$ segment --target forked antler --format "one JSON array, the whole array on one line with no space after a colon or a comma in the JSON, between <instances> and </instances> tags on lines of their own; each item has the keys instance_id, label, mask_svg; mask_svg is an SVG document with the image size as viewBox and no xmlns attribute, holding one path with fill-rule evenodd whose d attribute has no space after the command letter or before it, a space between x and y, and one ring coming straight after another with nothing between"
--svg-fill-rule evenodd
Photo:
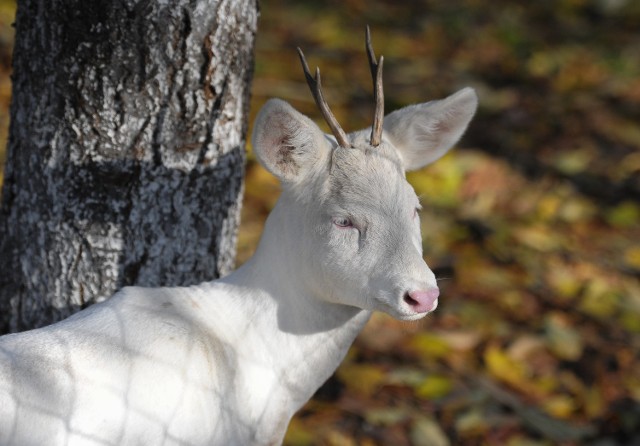
<instances>
[{"instance_id":1,"label":"forked antler","mask_svg":"<svg viewBox=\"0 0 640 446\"><path fill-rule=\"evenodd\" d=\"M316 70L315 79L311 74L307 62L301 49L297 48L307 82L312 93L316 103L340 146L344 148L348 148L351 147L346 134L331 111L322 93L320 71L318 67Z\"/></svg>"},{"instance_id":2,"label":"forked antler","mask_svg":"<svg viewBox=\"0 0 640 446\"><path fill-rule=\"evenodd\" d=\"M375 104L374 119L372 129L370 143L374 148L380 144L382 137L384 110L384 98L382 78L384 57L381 55L377 63L372 46L369 25L366 28L366 49L373 81L374 95Z\"/></svg>"},{"instance_id":3,"label":"forked antler","mask_svg":"<svg viewBox=\"0 0 640 446\"><path fill-rule=\"evenodd\" d=\"M380 144L382 137L384 110L384 97L382 79L384 57L381 55L377 63L371 42L370 30L368 26L366 28L366 49L373 81L375 106L374 117L370 141L371 146L375 147ZM306 79L315 101L338 143L342 147L347 148L351 147L346 134L331 111L322 93L320 70L316 68L315 77L311 75L307 62L301 49L298 47L297 49Z\"/></svg>"}]
</instances>

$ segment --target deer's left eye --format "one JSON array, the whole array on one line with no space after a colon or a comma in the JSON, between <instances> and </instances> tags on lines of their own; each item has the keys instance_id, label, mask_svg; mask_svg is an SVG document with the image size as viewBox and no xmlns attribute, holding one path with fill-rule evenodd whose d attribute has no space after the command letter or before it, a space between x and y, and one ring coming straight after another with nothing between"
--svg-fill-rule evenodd
<instances>
[{"instance_id":1,"label":"deer's left eye","mask_svg":"<svg viewBox=\"0 0 640 446\"><path fill-rule=\"evenodd\" d=\"M353 223L352 222L349 218L345 217L333 217L332 221L334 225L340 228L348 228L353 227Z\"/></svg>"},{"instance_id":2,"label":"deer's left eye","mask_svg":"<svg viewBox=\"0 0 640 446\"><path fill-rule=\"evenodd\" d=\"M420 208L417 207L414 209L413 216L414 219L418 217L419 212Z\"/></svg>"}]
</instances>

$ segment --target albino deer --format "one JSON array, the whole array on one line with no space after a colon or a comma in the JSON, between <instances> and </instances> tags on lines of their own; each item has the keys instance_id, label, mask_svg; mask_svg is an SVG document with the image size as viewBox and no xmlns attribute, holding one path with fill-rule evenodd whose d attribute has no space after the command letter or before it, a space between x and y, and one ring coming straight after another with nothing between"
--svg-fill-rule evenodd
<instances>
[{"instance_id":1,"label":"albino deer","mask_svg":"<svg viewBox=\"0 0 640 446\"><path fill-rule=\"evenodd\" d=\"M319 71L312 77L301 51L301 62L316 101L334 136L325 135L316 124L283 101L274 99L265 104L256 120L252 144L259 161L282 182L282 195L266 223L265 230L254 257L232 274L219 280L185 288L125 288L109 299L56 324L44 328L0 338L0 445L280 445L291 417L335 370L374 309L404 320L417 320L437 308L438 289L435 278L422 257L418 199L405 178L405 171L417 169L439 158L460 138L475 111L478 98L468 87L445 99L406 107L383 118L382 59L375 59L367 31L367 49L375 87L376 106L373 129L345 134L323 99Z\"/></svg>"}]
</instances>

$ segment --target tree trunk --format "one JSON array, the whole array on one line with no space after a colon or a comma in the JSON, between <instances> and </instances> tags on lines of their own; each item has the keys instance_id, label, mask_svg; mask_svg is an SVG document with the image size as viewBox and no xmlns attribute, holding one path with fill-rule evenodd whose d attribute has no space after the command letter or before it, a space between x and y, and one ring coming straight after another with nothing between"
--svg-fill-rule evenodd
<instances>
[{"instance_id":1,"label":"tree trunk","mask_svg":"<svg viewBox=\"0 0 640 446\"><path fill-rule=\"evenodd\" d=\"M223 275L232 269L242 190L244 154L258 0L21 0L17 12L10 136L0 217L0 331L17 331L49 324L110 295L123 286L134 284L148 286L188 285Z\"/></svg>"}]
</instances>

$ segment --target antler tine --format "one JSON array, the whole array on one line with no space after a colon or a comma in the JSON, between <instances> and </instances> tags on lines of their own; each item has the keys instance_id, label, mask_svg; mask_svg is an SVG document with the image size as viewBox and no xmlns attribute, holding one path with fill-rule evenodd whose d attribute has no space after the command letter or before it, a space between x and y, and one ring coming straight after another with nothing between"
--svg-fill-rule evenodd
<instances>
[{"instance_id":1,"label":"antler tine","mask_svg":"<svg viewBox=\"0 0 640 446\"><path fill-rule=\"evenodd\" d=\"M315 78L311 74L307 62L301 49L298 47L297 49L301 62L305 76L307 82L317 105L330 128L338 143L341 147L346 148L351 147L346 134L331 111L322 93L320 70L316 68Z\"/></svg>"},{"instance_id":2,"label":"antler tine","mask_svg":"<svg viewBox=\"0 0 640 446\"><path fill-rule=\"evenodd\" d=\"M372 47L370 31L369 25L366 28L366 49L373 81L375 106L374 116L370 144L375 147L380 144L382 137L384 110L384 98L382 77L383 69L383 63L384 59L382 55L377 63L376 61L375 54Z\"/></svg>"}]
</instances>

